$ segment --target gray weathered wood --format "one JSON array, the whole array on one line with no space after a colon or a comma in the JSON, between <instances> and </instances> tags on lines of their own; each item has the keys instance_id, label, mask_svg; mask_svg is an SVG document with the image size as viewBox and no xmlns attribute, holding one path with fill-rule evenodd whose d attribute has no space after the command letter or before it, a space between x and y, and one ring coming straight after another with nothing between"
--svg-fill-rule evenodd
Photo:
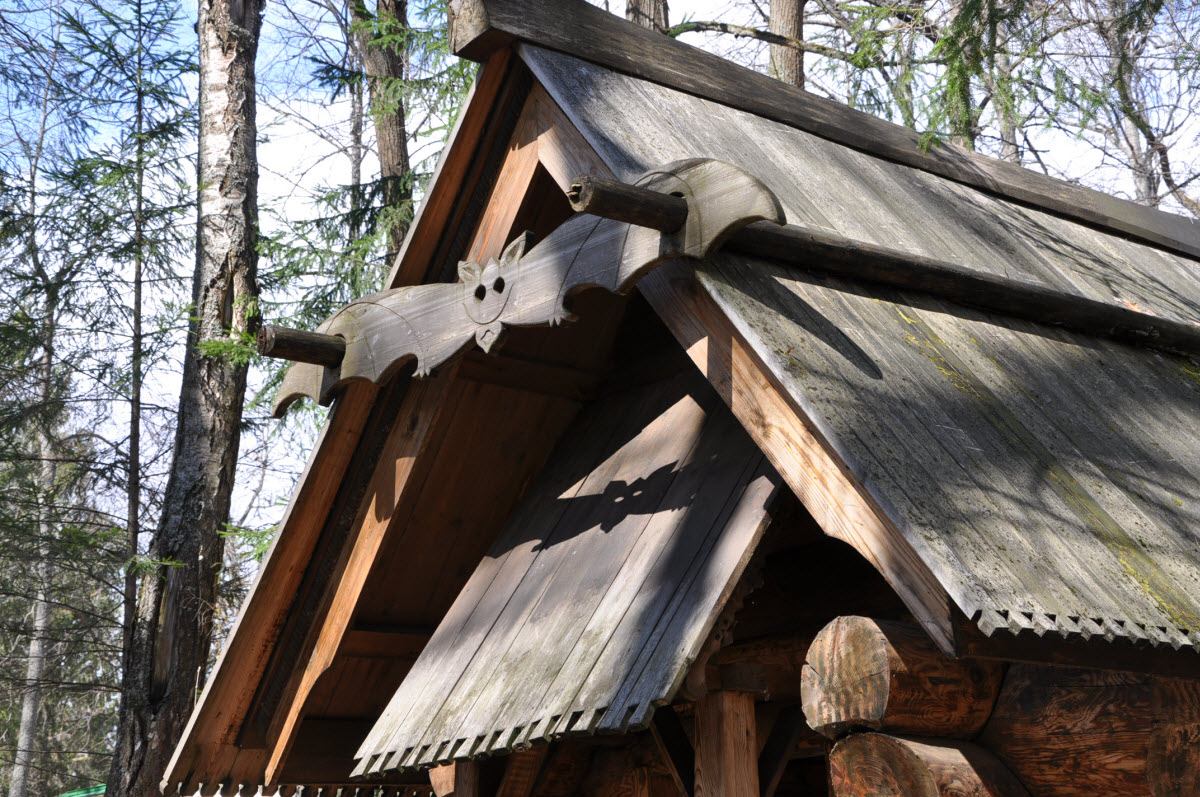
<instances>
[{"instance_id":1,"label":"gray weathered wood","mask_svg":"<svg viewBox=\"0 0 1200 797\"><path fill-rule=\"evenodd\" d=\"M997 275L892 248L856 241L804 226L757 223L742 228L734 234L725 248L852 279L926 293L968 306L1120 341L1186 354L1200 354L1200 323L1159 317L1128 306L1092 299L1074 292ZM597 180L582 174L576 181L571 201L576 210L641 226L668 230L680 227L687 216L687 203L682 198L608 180Z\"/></svg>"},{"instance_id":2,"label":"gray weathered wood","mask_svg":"<svg viewBox=\"0 0 1200 797\"><path fill-rule=\"evenodd\" d=\"M702 154L737 165L766 183L784 205L789 222L852 240L962 265L998 276L1035 283L1116 304L1128 303L1152 314L1187 321L1200 315L1200 267L1196 261L1086 226L961 185L914 167L872 157L789 126L661 86L613 73L570 57L526 45L520 51L545 86L620 180L627 182L655 164Z\"/></svg>"},{"instance_id":3,"label":"gray weathered wood","mask_svg":"<svg viewBox=\"0 0 1200 797\"><path fill-rule=\"evenodd\" d=\"M256 347L260 355L287 360L331 367L339 366L345 354L345 341L337 336L264 324L258 331L256 338Z\"/></svg>"},{"instance_id":4,"label":"gray weathered wood","mask_svg":"<svg viewBox=\"0 0 1200 797\"><path fill-rule=\"evenodd\" d=\"M739 575L758 538L778 482L734 418L697 373L600 399L535 485L438 630L360 751L362 775L500 753L574 733L592 733L616 697L624 692L646 709L671 697L671 693ZM649 713L620 709L627 722L646 721Z\"/></svg>"},{"instance_id":5,"label":"gray weathered wood","mask_svg":"<svg viewBox=\"0 0 1200 797\"><path fill-rule=\"evenodd\" d=\"M1200 368L1184 359L986 313L910 291L784 268L742 255L723 254L699 266L699 281L788 391L789 395L949 591L962 611L991 633L1139 640L1165 646L1200 644L1198 611L1186 585L1200 580L1196 529L1200 441L1192 434L1200 401ZM652 163L704 154L729 161L758 176L779 197L791 221L819 232L974 269L990 277L1016 280L1183 323L1200 316L1200 270L1194 261L948 182L926 172L851 151L784 125L530 46L521 53L620 179L627 179Z\"/></svg>"},{"instance_id":6,"label":"gray weathered wood","mask_svg":"<svg viewBox=\"0 0 1200 797\"><path fill-rule=\"evenodd\" d=\"M837 143L1081 221L1128 234L1177 251L1200 256L1200 226L1190 220L1047 177L1008 163L971 153L949 144L924 149L916 132L789 86L709 53L626 22L580 0L457 0L451 28L451 46L460 56L479 60L516 40L567 53L618 71L794 126Z\"/></svg>"},{"instance_id":7,"label":"gray weathered wood","mask_svg":"<svg viewBox=\"0 0 1200 797\"><path fill-rule=\"evenodd\" d=\"M319 334L345 339L345 354L338 368L299 363L288 369L274 405L278 417L293 400L305 395L326 404L351 381L363 380L381 384L411 361L420 376L461 353L475 341L486 353L498 345L506 327L561 323L569 318L568 299L577 290L598 285L616 293L627 293L648 270L675 257L704 257L716 249L738 228L757 221L784 222L779 202L756 178L738 169L708 159L691 159L650 170L639 178L638 184L663 193L677 193L686 198L688 209L684 226L670 233L582 215L570 219L532 249L528 236L520 236L507 247L498 261L459 263L459 282L402 287L368 296L344 307L319 327Z\"/></svg>"},{"instance_id":8,"label":"gray weathered wood","mask_svg":"<svg viewBox=\"0 0 1200 797\"><path fill-rule=\"evenodd\" d=\"M688 213L687 201L683 198L614 181L580 174L573 181L567 196L573 209L577 212L625 222L638 226L651 228L664 232L674 232L685 224Z\"/></svg>"}]
</instances>

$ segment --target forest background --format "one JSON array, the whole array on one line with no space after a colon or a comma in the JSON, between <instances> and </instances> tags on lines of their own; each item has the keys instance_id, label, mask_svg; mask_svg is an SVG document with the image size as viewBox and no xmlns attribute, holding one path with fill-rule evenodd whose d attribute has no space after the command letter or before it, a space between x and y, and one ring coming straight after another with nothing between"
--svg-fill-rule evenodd
<instances>
[{"instance_id":1,"label":"forest background","mask_svg":"<svg viewBox=\"0 0 1200 797\"><path fill-rule=\"evenodd\" d=\"M204 0L7 0L0 4L0 664L0 794L51 795L108 782L110 794L149 794L163 763L146 754L147 741L176 734L264 553L325 414L320 408L301 406L280 423L267 418L279 370L253 353L251 339L258 317L310 329L341 305L381 286L475 71L446 53L446 0L293 0L285 4L227 3L243 16L225 20ZM959 145L1175 213L1200 219L1200 5L1182 0L693 0L592 0L603 7L825 97L920 130L927 146ZM245 229L225 241L197 222L198 207L217 193L198 154L206 112L200 89L210 34L230 36L240 54L219 73L258 103L257 126L242 173L260 175L233 203ZM231 287L213 305L208 286L219 271ZM165 670L153 659L170 645L183 651ZM186 646L161 634L176 625L190 629ZM212 272L215 251L234 266Z\"/></svg>"}]
</instances>

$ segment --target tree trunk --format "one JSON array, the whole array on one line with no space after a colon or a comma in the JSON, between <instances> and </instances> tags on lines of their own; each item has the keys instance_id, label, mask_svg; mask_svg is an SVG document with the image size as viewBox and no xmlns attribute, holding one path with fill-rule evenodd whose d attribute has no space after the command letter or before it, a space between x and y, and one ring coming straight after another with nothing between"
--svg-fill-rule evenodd
<instances>
[{"instance_id":1,"label":"tree trunk","mask_svg":"<svg viewBox=\"0 0 1200 797\"><path fill-rule=\"evenodd\" d=\"M40 372L39 411L37 418L37 447L40 464L36 503L38 530L37 560L33 566L36 585L32 609L32 619L16 752L10 779L9 797L25 797L36 753L36 735L41 704L42 686L47 656L46 639L50 618L47 590L50 574L49 544L53 534L53 496L57 470L52 451L50 431L53 427L55 414L52 410L55 348L59 302L58 278L47 273L42 263L35 225L31 224L25 244L26 253L34 275L39 281L44 300L44 327L42 331ZM28 219L37 219L38 190L41 150L49 130L43 105L43 116L37 144L37 150L29 171Z\"/></svg>"},{"instance_id":2,"label":"tree trunk","mask_svg":"<svg viewBox=\"0 0 1200 797\"><path fill-rule=\"evenodd\" d=\"M803 17L805 1L801 0L771 0L769 14L769 31L796 40L803 40ZM803 52L797 48L773 43L770 47L770 74L780 81L802 88L805 84Z\"/></svg>"},{"instance_id":3,"label":"tree trunk","mask_svg":"<svg viewBox=\"0 0 1200 797\"><path fill-rule=\"evenodd\" d=\"M362 163L364 158L363 140L365 112L364 101L364 89L359 81L349 87L351 103L349 126L349 157L351 168L350 186L351 190L350 222L348 232L348 244L353 246L362 235L361 216L363 209ZM347 43L354 50L353 65L355 69L362 69L362 60L353 44Z\"/></svg>"},{"instance_id":4,"label":"tree trunk","mask_svg":"<svg viewBox=\"0 0 1200 797\"><path fill-rule=\"evenodd\" d=\"M236 463L247 367L242 361L201 345L240 342L257 324L256 243L257 182L254 63L263 8L258 0L201 1L198 28L200 43L199 218L192 315L182 383L172 466L150 555L159 565L143 579L122 688L119 726L107 794L111 797L157 797L163 772L192 709L207 662L211 640L213 607L223 548L220 533L228 517Z\"/></svg>"},{"instance_id":5,"label":"tree trunk","mask_svg":"<svg viewBox=\"0 0 1200 797\"><path fill-rule=\"evenodd\" d=\"M40 541L38 547L38 560L34 566L36 589L33 602L32 623L27 652L27 659L18 738L10 782L9 797L25 797L36 754L36 739L44 673L47 658L46 639L50 615L47 591L49 563L48 542L52 533L52 526L49 517L55 470L49 447L48 434L39 431L39 455L41 459L41 473L38 505ZM49 366L43 372L43 407L47 406L49 390ZM51 355L48 348L43 360L49 361Z\"/></svg>"},{"instance_id":6,"label":"tree trunk","mask_svg":"<svg viewBox=\"0 0 1200 797\"><path fill-rule=\"evenodd\" d=\"M1016 99L1008 94L1001 96L998 92L993 98L999 125L1001 149L1001 160L1021 165L1021 155L1018 139L1019 126L1017 116ZM1001 51L996 54L995 61L999 86L1007 92L1013 91L1011 74L1013 69L1008 52Z\"/></svg>"},{"instance_id":7,"label":"tree trunk","mask_svg":"<svg viewBox=\"0 0 1200 797\"><path fill-rule=\"evenodd\" d=\"M668 0L627 0L626 7L626 18L642 26L665 34L669 29L669 15Z\"/></svg>"},{"instance_id":8,"label":"tree trunk","mask_svg":"<svg viewBox=\"0 0 1200 797\"><path fill-rule=\"evenodd\" d=\"M407 231L407 222L396 217L412 199L412 193L404 101L398 93L388 91L388 82L403 79L406 75L406 53L393 47L380 47L376 41L378 37L367 25L372 21L360 0L348 0L353 21L359 26L359 47L365 70L381 168L381 178L384 182L384 202L394 215L389 224L387 262L390 266L399 252ZM407 0L378 0L374 18L387 24L392 21L401 26L407 26Z\"/></svg>"},{"instance_id":9,"label":"tree trunk","mask_svg":"<svg viewBox=\"0 0 1200 797\"><path fill-rule=\"evenodd\" d=\"M36 751L36 730L41 698L41 685L46 660L45 637L49 622L49 608L46 598L44 571L45 545L40 545L39 550L43 560L36 567L37 586L33 608L33 620L27 654L27 662L17 743L11 775L9 797L25 797Z\"/></svg>"}]
</instances>

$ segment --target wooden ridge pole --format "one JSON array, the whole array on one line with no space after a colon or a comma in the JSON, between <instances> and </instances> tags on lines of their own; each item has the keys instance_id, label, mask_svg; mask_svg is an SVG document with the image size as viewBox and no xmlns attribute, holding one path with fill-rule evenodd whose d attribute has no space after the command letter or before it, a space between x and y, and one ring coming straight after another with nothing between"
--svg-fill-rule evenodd
<instances>
[{"instance_id":1,"label":"wooden ridge pole","mask_svg":"<svg viewBox=\"0 0 1200 797\"><path fill-rule=\"evenodd\" d=\"M833 275L926 294L980 310L1119 341L1189 355L1200 354L1200 325L1159 317L1111 303L1060 291L1041 285L974 270L955 264L799 226L757 222L737 231L726 245L726 249ZM568 196L576 211L669 232L680 227L688 214L686 199L619 182L582 176L576 179Z\"/></svg>"}]
</instances>

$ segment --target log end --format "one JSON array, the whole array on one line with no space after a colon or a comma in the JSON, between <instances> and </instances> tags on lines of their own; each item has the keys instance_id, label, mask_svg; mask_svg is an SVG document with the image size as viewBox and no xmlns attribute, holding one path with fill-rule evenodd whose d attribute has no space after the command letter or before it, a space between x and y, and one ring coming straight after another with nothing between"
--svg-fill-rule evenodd
<instances>
[{"instance_id":1,"label":"log end","mask_svg":"<svg viewBox=\"0 0 1200 797\"><path fill-rule=\"evenodd\" d=\"M835 739L852 730L876 730L881 729L886 712L890 690L892 670L887 639L874 621L861 617L838 617L818 633L809 649L802 673L801 692L803 709L810 727L830 739Z\"/></svg>"},{"instance_id":2,"label":"log end","mask_svg":"<svg viewBox=\"0 0 1200 797\"><path fill-rule=\"evenodd\" d=\"M1012 774L990 753L971 743L940 740L921 741L872 733L848 735L833 747L829 759L831 793L837 797L943 797L948 794L966 797L1029 797L1028 792Z\"/></svg>"},{"instance_id":3,"label":"log end","mask_svg":"<svg viewBox=\"0 0 1200 797\"><path fill-rule=\"evenodd\" d=\"M864 617L838 617L819 632L808 652L801 682L802 703L809 726L831 740L854 730L877 730L894 733L971 739L987 722L1001 685L1004 665L992 662L948 658L940 652L925 632L914 624L872 620Z\"/></svg>"}]
</instances>

